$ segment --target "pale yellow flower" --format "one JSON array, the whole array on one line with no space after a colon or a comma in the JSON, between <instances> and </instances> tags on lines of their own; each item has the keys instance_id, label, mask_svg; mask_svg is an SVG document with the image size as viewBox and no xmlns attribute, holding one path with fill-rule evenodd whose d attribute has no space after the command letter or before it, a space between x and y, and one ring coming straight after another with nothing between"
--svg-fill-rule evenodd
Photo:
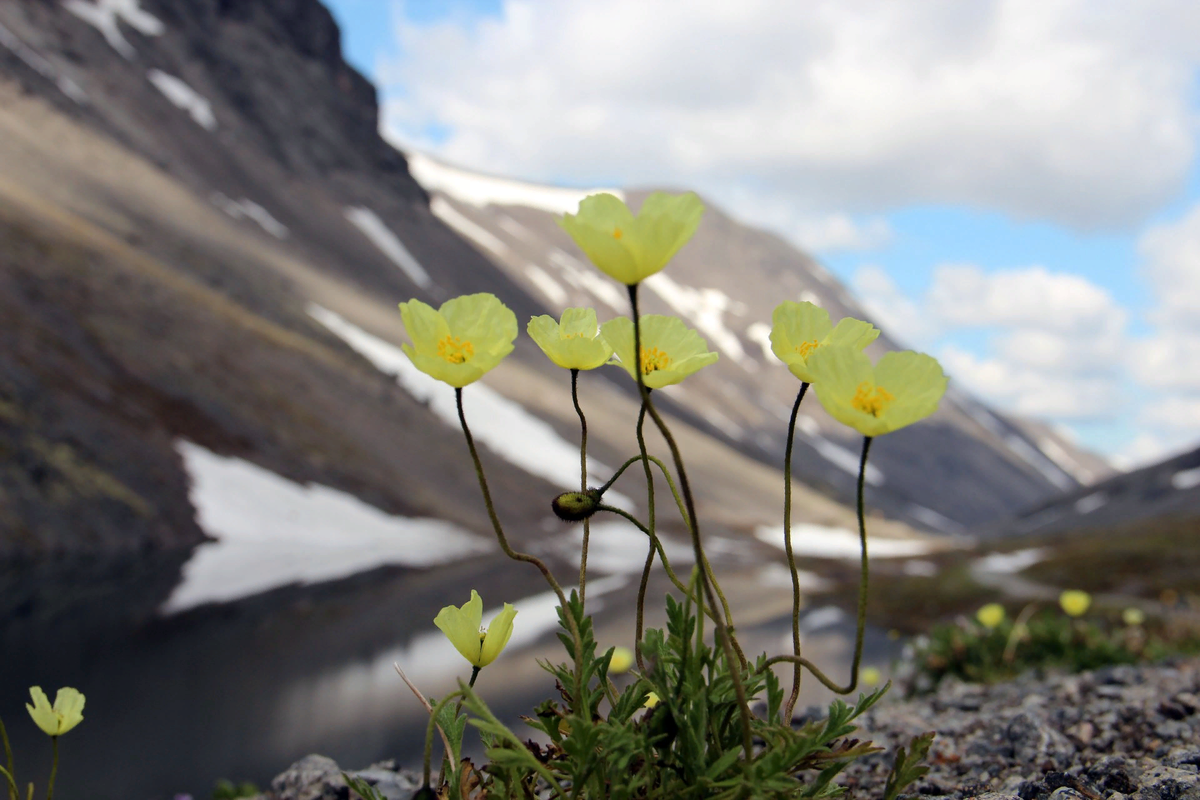
<instances>
[{"instance_id":1,"label":"pale yellow flower","mask_svg":"<svg viewBox=\"0 0 1200 800\"><path fill-rule=\"evenodd\" d=\"M1131 627L1135 627L1144 624L1146 617L1145 613L1139 608L1135 607L1130 607L1123 610L1122 617L1124 624Z\"/></svg>"},{"instance_id":2,"label":"pale yellow flower","mask_svg":"<svg viewBox=\"0 0 1200 800\"><path fill-rule=\"evenodd\" d=\"M1067 590L1062 592L1059 598L1059 602L1060 606L1065 613L1072 617L1079 617L1086 613L1090 606L1092 601L1091 597L1086 591L1078 590Z\"/></svg>"},{"instance_id":3,"label":"pale yellow flower","mask_svg":"<svg viewBox=\"0 0 1200 800\"><path fill-rule=\"evenodd\" d=\"M981 607L976 613L976 618L980 624L989 629L993 629L999 626L1004 620L1006 616L1005 608L1000 603L990 603Z\"/></svg>"},{"instance_id":4,"label":"pale yellow flower","mask_svg":"<svg viewBox=\"0 0 1200 800\"><path fill-rule=\"evenodd\" d=\"M674 196L657 191L647 197L635 217L625 203L612 194L597 194L586 197L580 204L577 215L565 214L558 223L599 269L624 284L633 285L661 270L694 234L704 211L703 203L693 192Z\"/></svg>"},{"instance_id":5,"label":"pale yellow flower","mask_svg":"<svg viewBox=\"0 0 1200 800\"><path fill-rule=\"evenodd\" d=\"M865 686L875 686L879 684L882 679L882 672L876 667L871 666L861 669L859 674L861 683Z\"/></svg>"},{"instance_id":6,"label":"pale yellow flower","mask_svg":"<svg viewBox=\"0 0 1200 800\"><path fill-rule=\"evenodd\" d=\"M632 668L634 661L634 654L629 648L618 646L613 649L613 653L609 663L608 673L612 674L621 674L627 672Z\"/></svg>"},{"instance_id":7,"label":"pale yellow flower","mask_svg":"<svg viewBox=\"0 0 1200 800\"><path fill-rule=\"evenodd\" d=\"M603 365L613 354L612 348L600 333L595 310L590 308L567 308L562 315L560 324L547 314L532 318L528 323L527 332L552 362L566 369L590 370Z\"/></svg>"},{"instance_id":8,"label":"pale yellow flower","mask_svg":"<svg viewBox=\"0 0 1200 800\"><path fill-rule=\"evenodd\" d=\"M641 316L641 365L644 383L648 388L655 389L678 383L700 369L718 360L718 353L708 351L704 339L677 317L647 314ZM634 327L631 318L620 317L603 324L601 328L602 334L614 350L615 358L612 362L622 367L636 380L636 363L634 359Z\"/></svg>"},{"instance_id":9,"label":"pale yellow flower","mask_svg":"<svg viewBox=\"0 0 1200 800\"><path fill-rule=\"evenodd\" d=\"M482 601L477 591L472 590L470 600L461 607L449 606L442 608L433 622L447 637L454 646L474 667L481 668L493 662L508 642L513 630L513 621L518 611L508 602L486 630L482 629Z\"/></svg>"},{"instance_id":10,"label":"pale yellow flower","mask_svg":"<svg viewBox=\"0 0 1200 800\"><path fill-rule=\"evenodd\" d=\"M653 709L662 701L655 691L649 691L643 705L646 709Z\"/></svg>"},{"instance_id":11,"label":"pale yellow flower","mask_svg":"<svg viewBox=\"0 0 1200 800\"><path fill-rule=\"evenodd\" d=\"M830 344L815 349L807 356L807 367L811 373L813 386L823 407L834 418L867 436L874 437L902 428L933 414L949 382L935 358L910 351L886 353L874 368L865 352L841 345Z\"/></svg>"},{"instance_id":12,"label":"pale yellow flower","mask_svg":"<svg viewBox=\"0 0 1200 800\"><path fill-rule=\"evenodd\" d=\"M860 351L879 336L880 331L869 323L851 318L842 318L836 327L832 325L827 311L810 302L786 301L775 308L772 318L773 325L770 335L773 353L788 367L790 372L802 381L812 383L813 378L807 364L808 356L820 346L832 344L843 345Z\"/></svg>"},{"instance_id":13,"label":"pale yellow flower","mask_svg":"<svg viewBox=\"0 0 1200 800\"><path fill-rule=\"evenodd\" d=\"M413 345L402 344L403 350L421 371L456 388L461 388L479 379L512 351L517 332L516 316L497 298L488 292L451 298L437 310L416 299L400 304L402 320Z\"/></svg>"},{"instance_id":14,"label":"pale yellow flower","mask_svg":"<svg viewBox=\"0 0 1200 800\"><path fill-rule=\"evenodd\" d=\"M69 731L83 721L84 695L74 688L66 687L58 689L53 708L41 687L36 686L29 688L33 704L26 706L35 724L49 736L56 737Z\"/></svg>"}]
</instances>

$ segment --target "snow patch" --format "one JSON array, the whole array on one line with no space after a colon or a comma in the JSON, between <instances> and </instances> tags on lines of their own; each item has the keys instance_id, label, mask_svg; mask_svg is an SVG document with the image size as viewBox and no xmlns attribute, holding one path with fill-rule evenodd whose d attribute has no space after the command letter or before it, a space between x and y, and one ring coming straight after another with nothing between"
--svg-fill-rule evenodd
<instances>
[{"instance_id":1,"label":"snow patch","mask_svg":"<svg viewBox=\"0 0 1200 800\"><path fill-rule=\"evenodd\" d=\"M510 216L503 214L496 214L496 221L500 228L511 235L515 238L528 242L532 242L537 241L537 237L533 233Z\"/></svg>"},{"instance_id":2,"label":"snow patch","mask_svg":"<svg viewBox=\"0 0 1200 800\"><path fill-rule=\"evenodd\" d=\"M245 198L235 201L220 192L215 192L210 197L211 202L234 219L249 219L255 222L266 232L279 239L286 239L289 235L289 229L278 221L262 206Z\"/></svg>"},{"instance_id":3,"label":"snow patch","mask_svg":"<svg viewBox=\"0 0 1200 800\"><path fill-rule=\"evenodd\" d=\"M45 58L35 50L25 44L5 26L0 25L0 44L33 70L55 84L63 94L78 104L85 104L88 100L87 94L79 85L69 78L58 74L57 69Z\"/></svg>"},{"instance_id":4,"label":"snow patch","mask_svg":"<svg viewBox=\"0 0 1200 800\"><path fill-rule=\"evenodd\" d=\"M1084 497L1078 500L1074 503L1074 509L1078 514L1085 515L1090 513L1102 507L1110 500L1105 492L1095 492Z\"/></svg>"},{"instance_id":5,"label":"snow patch","mask_svg":"<svg viewBox=\"0 0 1200 800\"><path fill-rule=\"evenodd\" d=\"M903 574L916 577L935 577L939 571L937 565L933 562L917 559L911 559L904 562L902 569Z\"/></svg>"},{"instance_id":6,"label":"snow patch","mask_svg":"<svg viewBox=\"0 0 1200 800\"><path fill-rule=\"evenodd\" d=\"M588 557L588 570L611 575L625 575L640 574L643 569L648 549L648 537L629 522L608 521L602 522L593 521L590 526ZM550 549L566 559L569 563L578 561L581 550L583 533L582 526L574 526L567 531L554 534ZM660 541L673 569L678 572L680 566L693 564L693 553L691 545L675 541L659 535ZM592 596L592 586L589 580L588 597Z\"/></svg>"},{"instance_id":7,"label":"snow patch","mask_svg":"<svg viewBox=\"0 0 1200 800\"><path fill-rule=\"evenodd\" d=\"M199 545L183 569L183 578L161 609L169 614L211 602L226 602L290 584L309 584L342 578L387 564L420 567L453 561L491 548L491 543L443 520L392 516L354 497L326 486L297 484L250 462L219 456L188 441L176 444L191 481L190 499L196 509L198 525L217 540Z\"/></svg>"},{"instance_id":8,"label":"snow patch","mask_svg":"<svg viewBox=\"0 0 1200 800\"><path fill-rule=\"evenodd\" d=\"M975 568L984 572L995 574L1016 574L1041 561L1047 556L1047 550L1043 548L1030 548L1006 553L995 553L982 557L975 562Z\"/></svg>"},{"instance_id":9,"label":"snow patch","mask_svg":"<svg viewBox=\"0 0 1200 800\"><path fill-rule=\"evenodd\" d=\"M526 206L555 214L576 213L581 200L591 194L609 193L624 201L626 197L621 190L604 188L586 189L574 189L549 186L481 174L442 164L420 153L408 152L406 156L410 173L422 187L431 192L440 192L457 200L478 207L493 205Z\"/></svg>"},{"instance_id":10,"label":"snow patch","mask_svg":"<svg viewBox=\"0 0 1200 800\"><path fill-rule=\"evenodd\" d=\"M697 289L679 284L660 271L646 279L643 283L654 292L677 313L691 321L700 332L708 336L718 349L739 363L745 359L746 355L739 338L725 326L723 318L726 311L745 314L745 306L731 299L718 289L711 288Z\"/></svg>"},{"instance_id":11,"label":"snow patch","mask_svg":"<svg viewBox=\"0 0 1200 800\"><path fill-rule=\"evenodd\" d=\"M859 535L847 528L834 527L808 523L800 523L792 525L792 540L793 552L798 555L834 559L857 559L861 556ZM868 553L870 557L889 558L916 556L928 553L932 548L930 543L917 540L869 538L868 543ZM755 529L755 538L784 550L783 526L760 526Z\"/></svg>"},{"instance_id":12,"label":"snow patch","mask_svg":"<svg viewBox=\"0 0 1200 800\"><path fill-rule=\"evenodd\" d=\"M916 519L936 529L947 532L961 531L962 526L953 520L931 509L914 503L909 505L909 513Z\"/></svg>"},{"instance_id":13,"label":"snow patch","mask_svg":"<svg viewBox=\"0 0 1200 800\"><path fill-rule=\"evenodd\" d=\"M560 249L554 248L549 255L550 262L561 269L565 279L570 283L589 292L596 298L619 313L625 313L628 307L627 295L610 280L600 275L596 270L589 267Z\"/></svg>"},{"instance_id":14,"label":"snow patch","mask_svg":"<svg viewBox=\"0 0 1200 800\"><path fill-rule=\"evenodd\" d=\"M759 345L762 350L764 360L773 363L778 364L782 363L774 353L770 339L771 326L761 322L755 322L746 330L746 335L749 340Z\"/></svg>"},{"instance_id":15,"label":"snow patch","mask_svg":"<svg viewBox=\"0 0 1200 800\"><path fill-rule=\"evenodd\" d=\"M386 256L404 272L418 287L427 288L432 284L429 274L411 254L399 239L372 210L364 207L347 207L344 211L345 218L354 225Z\"/></svg>"},{"instance_id":16,"label":"snow patch","mask_svg":"<svg viewBox=\"0 0 1200 800\"><path fill-rule=\"evenodd\" d=\"M819 629L833 626L849 619L849 615L835 606L823 606L810 612L803 617L800 623L800 629L802 633L810 633Z\"/></svg>"},{"instance_id":17,"label":"snow patch","mask_svg":"<svg viewBox=\"0 0 1200 800\"><path fill-rule=\"evenodd\" d=\"M568 299L568 294L551 276L539 267L533 264L527 264L525 270L526 275L534 284L555 306L564 306Z\"/></svg>"},{"instance_id":18,"label":"snow patch","mask_svg":"<svg viewBox=\"0 0 1200 800\"><path fill-rule=\"evenodd\" d=\"M760 569L756 577L756 581L760 586L772 588L792 588L792 580L790 571L785 564L772 562ZM803 570L796 570L800 591L813 593L823 591L832 587L831 582L814 573Z\"/></svg>"},{"instance_id":19,"label":"snow patch","mask_svg":"<svg viewBox=\"0 0 1200 800\"><path fill-rule=\"evenodd\" d=\"M1190 469L1179 471L1173 474L1171 481L1172 486L1177 490L1185 490L1200 486L1200 467L1195 467Z\"/></svg>"},{"instance_id":20,"label":"snow patch","mask_svg":"<svg viewBox=\"0 0 1200 800\"><path fill-rule=\"evenodd\" d=\"M528 412L518 404L477 381L463 392L464 411L470 423L473 436L510 463L567 490L579 490L579 448L560 437L552 426ZM417 400L427 404L433 413L451 428L460 429L454 389L418 370L401 349L362 330L331 311L314 305L309 307L308 313L385 373L394 376L399 384ZM611 468L589 458L589 474L611 474ZM607 502L619 506L631 501L610 491L605 494Z\"/></svg>"},{"instance_id":21,"label":"snow patch","mask_svg":"<svg viewBox=\"0 0 1200 800\"><path fill-rule=\"evenodd\" d=\"M140 0L96 0L92 3L81 0L67 0L63 4L67 11L96 28L116 51L127 59L132 59L137 53L121 32L118 22L123 21L141 34L148 36L160 36L166 28L162 21L140 8Z\"/></svg>"},{"instance_id":22,"label":"snow patch","mask_svg":"<svg viewBox=\"0 0 1200 800\"><path fill-rule=\"evenodd\" d=\"M506 257L510 251L506 244L486 229L472 221L453 207L453 205L441 197L434 197L431 202L430 209L435 215L450 227L462 235L480 245L499 257Z\"/></svg>"},{"instance_id":23,"label":"snow patch","mask_svg":"<svg viewBox=\"0 0 1200 800\"><path fill-rule=\"evenodd\" d=\"M846 472L857 477L861 460L860 456L841 446L816 435L812 444L821 456ZM879 469L868 463L865 472L865 479L866 483L876 486L882 485L885 481L883 473Z\"/></svg>"},{"instance_id":24,"label":"snow patch","mask_svg":"<svg viewBox=\"0 0 1200 800\"><path fill-rule=\"evenodd\" d=\"M1059 489L1066 490L1072 489L1076 485L1069 474L1049 459L1042 453L1018 435L1010 433L1004 436L1004 441L1008 449L1031 465Z\"/></svg>"},{"instance_id":25,"label":"snow patch","mask_svg":"<svg viewBox=\"0 0 1200 800\"><path fill-rule=\"evenodd\" d=\"M1038 448L1057 465L1071 475L1082 484L1086 485L1094 481L1096 476L1093 472L1085 467L1076 460L1054 440L1048 437L1040 437L1037 442Z\"/></svg>"},{"instance_id":26,"label":"snow patch","mask_svg":"<svg viewBox=\"0 0 1200 800\"><path fill-rule=\"evenodd\" d=\"M147 74L148 80L176 107L188 113L196 124L209 131L217 129L217 122L208 99L201 95L181 79L157 69L151 69Z\"/></svg>"}]
</instances>

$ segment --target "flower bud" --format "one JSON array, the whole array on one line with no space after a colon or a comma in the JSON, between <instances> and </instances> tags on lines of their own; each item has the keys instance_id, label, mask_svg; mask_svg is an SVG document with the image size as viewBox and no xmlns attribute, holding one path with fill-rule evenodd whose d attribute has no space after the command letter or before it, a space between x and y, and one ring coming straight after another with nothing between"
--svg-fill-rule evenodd
<instances>
[{"instance_id":1,"label":"flower bud","mask_svg":"<svg viewBox=\"0 0 1200 800\"><path fill-rule=\"evenodd\" d=\"M559 518L565 521L577 522L591 517L597 510L602 498L601 493L593 488L585 492L565 492L557 496L552 502L552 509Z\"/></svg>"}]
</instances>

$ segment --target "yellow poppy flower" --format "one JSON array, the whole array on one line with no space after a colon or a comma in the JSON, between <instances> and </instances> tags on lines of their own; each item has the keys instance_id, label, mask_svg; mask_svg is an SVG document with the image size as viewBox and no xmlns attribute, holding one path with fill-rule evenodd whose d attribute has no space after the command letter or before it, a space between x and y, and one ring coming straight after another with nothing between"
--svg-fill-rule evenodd
<instances>
[{"instance_id":1,"label":"yellow poppy flower","mask_svg":"<svg viewBox=\"0 0 1200 800\"><path fill-rule=\"evenodd\" d=\"M613 649L613 653L609 663L608 673L612 674L621 674L627 672L632 668L634 661L634 654L629 648L618 646Z\"/></svg>"},{"instance_id":2,"label":"yellow poppy flower","mask_svg":"<svg viewBox=\"0 0 1200 800\"><path fill-rule=\"evenodd\" d=\"M1122 619L1126 626L1134 627L1142 625L1146 619L1146 615L1140 608L1134 607L1130 607L1123 610L1122 615Z\"/></svg>"},{"instance_id":3,"label":"yellow poppy flower","mask_svg":"<svg viewBox=\"0 0 1200 800\"><path fill-rule=\"evenodd\" d=\"M1092 600L1090 595L1086 591L1078 590L1067 590L1062 592L1059 599L1059 603L1063 611L1068 615L1072 617L1079 617L1086 613L1090 606Z\"/></svg>"},{"instance_id":4,"label":"yellow poppy flower","mask_svg":"<svg viewBox=\"0 0 1200 800\"><path fill-rule=\"evenodd\" d=\"M41 687L36 686L29 688L33 703L26 706L35 724L49 736L56 737L69 731L83 721L84 695L74 688L64 687L58 690L53 707Z\"/></svg>"},{"instance_id":5,"label":"yellow poppy flower","mask_svg":"<svg viewBox=\"0 0 1200 800\"><path fill-rule=\"evenodd\" d=\"M822 345L839 344L861 351L879 336L880 331L869 323L851 318L842 318L836 327L832 325L827 311L810 302L786 301L775 308L772 318L773 326L770 335L773 352L800 381L812 383L813 378L806 361L811 352Z\"/></svg>"},{"instance_id":6,"label":"yellow poppy flower","mask_svg":"<svg viewBox=\"0 0 1200 800\"><path fill-rule=\"evenodd\" d=\"M518 611L508 602L485 631L482 627L482 601L477 591L472 590L470 600L461 607L446 606L437 614L434 623L447 637L459 652L475 667L482 668L493 662L506 645L513 631L513 621Z\"/></svg>"},{"instance_id":7,"label":"yellow poppy flower","mask_svg":"<svg viewBox=\"0 0 1200 800\"><path fill-rule=\"evenodd\" d=\"M948 380L935 358L910 351L886 353L873 369L866 353L846 346L829 344L815 349L808 355L807 365L813 376L812 384L822 405L831 416L866 436L875 437L898 429L931 415L945 392Z\"/></svg>"},{"instance_id":8,"label":"yellow poppy flower","mask_svg":"<svg viewBox=\"0 0 1200 800\"><path fill-rule=\"evenodd\" d=\"M654 709L661 701L659 695L653 691L648 692L645 700L643 706L648 709Z\"/></svg>"},{"instance_id":9,"label":"yellow poppy flower","mask_svg":"<svg viewBox=\"0 0 1200 800\"><path fill-rule=\"evenodd\" d=\"M678 196L657 192L647 197L635 218L626 204L611 194L590 195L581 201L577 214L565 214L558 223L597 267L611 277L627 285L633 285L661 270L694 234L704 211L704 205L697 195L690 192Z\"/></svg>"},{"instance_id":10,"label":"yellow poppy flower","mask_svg":"<svg viewBox=\"0 0 1200 800\"><path fill-rule=\"evenodd\" d=\"M399 305L405 328L413 343L401 345L403 350L421 371L456 388L461 388L479 379L513 350L513 342L518 334L516 316L492 294L482 293L451 298L437 310L416 299Z\"/></svg>"},{"instance_id":11,"label":"yellow poppy flower","mask_svg":"<svg viewBox=\"0 0 1200 800\"><path fill-rule=\"evenodd\" d=\"M993 629L997 627L1004 621L1006 614L1004 607L998 603L990 603L981 607L976 613L976 620L987 629Z\"/></svg>"},{"instance_id":12,"label":"yellow poppy flower","mask_svg":"<svg viewBox=\"0 0 1200 800\"><path fill-rule=\"evenodd\" d=\"M613 349L600 334L595 310L590 308L568 308L563 312L560 324L547 314L532 318L528 323L527 332L543 351L556 365L568 369L590 370L603 365L612 355Z\"/></svg>"},{"instance_id":13,"label":"yellow poppy flower","mask_svg":"<svg viewBox=\"0 0 1200 800\"><path fill-rule=\"evenodd\" d=\"M644 385L653 389L676 384L700 369L718 360L718 353L708 351L704 339L677 317L658 315L641 315L641 363ZM601 333L614 350L615 358L612 362L622 367L637 381L636 366L634 359L634 327L631 318L620 317L602 324Z\"/></svg>"}]
</instances>

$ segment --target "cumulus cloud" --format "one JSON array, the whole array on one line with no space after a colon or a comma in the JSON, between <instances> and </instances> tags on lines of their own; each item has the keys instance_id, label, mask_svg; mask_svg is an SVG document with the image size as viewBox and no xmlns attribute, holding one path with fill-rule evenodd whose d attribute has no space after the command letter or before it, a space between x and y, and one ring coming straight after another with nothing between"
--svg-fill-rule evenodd
<instances>
[{"instance_id":1,"label":"cumulus cloud","mask_svg":"<svg viewBox=\"0 0 1200 800\"><path fill-rule=\"evenodd\" d=\"M1178 221L1152 226L1139 239L1138 248L1142 261L1142 272L1150 282L1160 305L1155 317L1157 323L1171 329L1189 329L1200 335L1200 204Z\"/></svg>"},{"instance_id":2,"label":"cumulus cloud","mask_svg":"<svg viewBox=\"0 0 1200 800\"><path fill-rule=\"evenodd\" d=\"M498 18L415 23L397 16L399 57L381 64L385 129L393 139L471 167L533 179L683 185L698 189L739 215L738 192L775 193L805 213L870 214L908 203L965 204L1087 228L1128 225L1142 219L1180 187L1193 156L1195 116L1190 95L1200 40L1183 32L1200 29L1200 5L1184 0L1129 4L1027 0L882 4L868 0L816 0L812 2L696 0L601 0L567 3L506 0Z\"/></svg>"},{"instance_id":3,"label":"cumulus cloud","mask_svg":"<svg viewBox=\"0 0 1200 800\"><path fill-rule=\"evenodd\" d=\"M912 347L926 347L939 336L940 329L926 312L900 289L885 269L877 265L863 265L856 270L852 282L856 297L875 322L894 339Z\"/></svg>"},{"instance_id":4,"label":"cumulus cloud","mask_svg":"<svg viewBox=\"0 0 1200 800\"><path fill-rule=\"evenodd\" d=\"M1073 421L1112 418L1129 401L1122 382L1128 348L1127 315L1110 293L1080 276L1050 271L1040 266L986 272L976 265L958 264L935 267L929 288L916 301L907 297L881 267L870 265L859 268L852 284L863 303L885 330L905 343L920 347L936 347L947 372L975 393L1011 411L1044 418ZM989 338L982 356L945 341L956 332L982 329Z\"/></svg>"}]
</instances>

